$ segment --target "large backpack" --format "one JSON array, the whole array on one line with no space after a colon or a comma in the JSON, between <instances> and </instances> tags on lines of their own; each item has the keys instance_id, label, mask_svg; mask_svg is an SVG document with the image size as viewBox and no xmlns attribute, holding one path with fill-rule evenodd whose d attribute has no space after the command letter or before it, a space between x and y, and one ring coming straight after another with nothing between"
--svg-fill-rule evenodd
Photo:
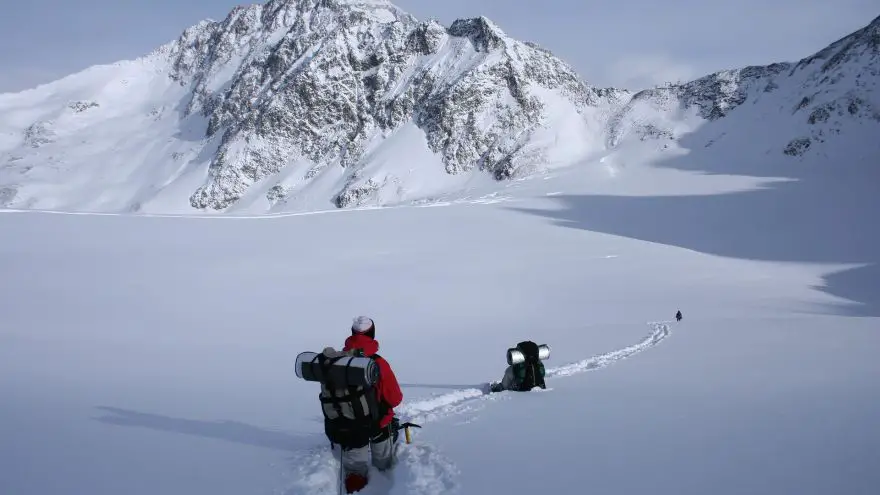
<instances>
[{"instance_id":1,"label":"large backpack","mask_svg":"<svg viewBox=\"0 0 880 495\"><path fill-rule=\"evenodd\" d=\"M531 341L524 341L517 344L516 348L520 350L525 358L525 362L513 365L514 380L519 391L527 391L537 386L545 390L546 387L544 379L545 373L545 368L539 357L539 349L538 345Z\"/></svg>"},{"instance_id":2,"label":"large backpack","mask_svg":"<svg viewBox=\"0 0 880 495\"><path fill-rule=\"evenodd\" d=\"M309 362L320 371L320 381L321 389L319 397L325 421L325 434L332 444L337 444L345 448L357 448L365 446L377 429L382 412L377 399L377 394L374 383L364 379L365 374L371 373L378 376L378 365L375 361L380 355L366 356L355 350L346 353L336 352L318 354ZM358 366L351 366L354 359L358 360ZM364 365L364 358L372 362ZM371 366L376 368L367 369Z\"/></svg>"}]
</instances>

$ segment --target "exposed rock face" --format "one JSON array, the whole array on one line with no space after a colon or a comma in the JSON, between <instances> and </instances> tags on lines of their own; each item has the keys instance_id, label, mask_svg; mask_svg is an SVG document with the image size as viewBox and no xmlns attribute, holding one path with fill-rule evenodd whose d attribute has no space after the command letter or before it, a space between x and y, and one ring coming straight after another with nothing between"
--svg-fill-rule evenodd
<instances>
[{"instance_id":1,"label":"exposed rock face","mask_svg":"<svg viewBox=\"0 0 880 495\"><path fill-rule=\"evenodd\" d=\"M193 207L223 209L239 199L251 185L277 173L293 161L309 161L317 171L329 166L356 167L370 141L387 135L410 120L423 130L429 148L441 156L447 172L454 175L477 167L502 180L516 174L516 157L530 133L549 119L542 100L533 89L556 90L577 109L599 104L600 92L584 84L572 69L545 50L510 39L486 18L456 20L448 30L434 21L420 22L385 1L274 0L265 5L236 9L222 22L201 24L185 31L171 52L173 76L182 83L192 82L194 90L187 112L200 112L209 118L208 136L222 132L222 143L211 165L211 179L191 196ZM344 207L361 196L356 191L341 190L335 202ZM224 82L223 77L234 69L234 75Z\"/></svg>"}]
</instances>

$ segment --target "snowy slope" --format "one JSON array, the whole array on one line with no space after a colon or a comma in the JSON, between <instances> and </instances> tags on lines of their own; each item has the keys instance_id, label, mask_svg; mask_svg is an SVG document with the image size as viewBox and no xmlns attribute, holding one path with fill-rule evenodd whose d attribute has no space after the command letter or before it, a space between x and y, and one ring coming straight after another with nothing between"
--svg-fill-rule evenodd
<instances>
[{"instance_id":1,"label":"snowy slope","mask_svg":"<svg viewBox=\"0 0 880 495\"><path fill-rule=\"evenodd\" d=\"M843 161L856 168L880 162L876 137L880 129L880 106L876 92L880 19L803 60L719 72L683 85L636 92L590 87L562 61L534 44L513 40L487 18L461 19L448 26L416 19L386 1L272 0L264 4L236 8L223 20L201 22L146 57L86 71L23 93L0 95L0 207L70 211L165 213L271 213L419 203L441 197L497 193L514 181L566 167L594 168L628 142L653 141L660 144L643 159L665 160L669 147L706 148L723 160L719 143L738 141L737 151L760 156L763 162L786 165L803 160L830 168Z\"/></svg>"},{"instance_id":2,"label":"snowy slope","mask_svg":"<svg viewBox=\"0 0 880 495\"><path fill-rule=\"evenodd\" d=\"M875 137L880 131L880 16L867 26L796 63L780 63L719 72L680 86L657 88L640 92L610 121L609 144L612 148L627 139L685 141L690 144L708 147L736 138L730 135L747 136L751 139L737 148L739 153L768 155L762 160L768 165L790 162L785 157L814 159L832 166L836 160L849 158L842 149L858 158L848 166L873 166L880 155L880 144Z\"/></svg>"},{"instance_id":3,"label":"snowy slope","mask_svg":"<svg viewBox=\"0 0 880 495\"><path fill-rule=\"evenodd\" d=\"M0 298L4 323L0 327L0 492L21 495L88 494L335 494L336 463L323 434L315 385L296 379L292 368L297 352L341 345L352 317L365 312L375 318L382 353L393 365L406 395L398 414L425 426L401 452L401 464L390 478L376 474L367 494L603 493L736 494L874 494L879 483L877 442L880 293L875 284L838 276L853 268L853 245L863 253L879 253L873 216L879 195L860 195L861 176L829 176L827 196L791 195L785 187L802 181L722 173L739 163L734 156L710 174L635 159L648 150L631 143L622 158L511 183L502 193L406 207L270 216L262 214L198 218L188 216L56 214L23 211L0 213ZM546 392L481 395L479 383L502 377L506 349L526 337L553 346ZM678 308L685 314L682 323L669 322ZM693 158L681 148L663 152Z\"/></svg>"}]
</instances>

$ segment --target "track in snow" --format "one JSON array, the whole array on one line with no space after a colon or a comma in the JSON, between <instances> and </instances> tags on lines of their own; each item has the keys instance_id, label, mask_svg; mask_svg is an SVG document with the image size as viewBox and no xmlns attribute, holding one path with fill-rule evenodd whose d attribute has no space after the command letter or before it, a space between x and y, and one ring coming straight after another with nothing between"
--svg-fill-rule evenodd
<instances>
[{"instance_id":1,"label":"track in snow","mask_svg":"<svg viewBox=\"0 0 880 495\"><path fill-rule=\"evenodd\" d=\"M669 335L671 322L653 322L648 324L652 326L652 333L640 342L631 346L618 350L599 355L579 362L549 369L546 372L546 377L549 378L568 376L587 371L606 367L616 362L648 349L657 345Z\"/></svg>"},{"instance_id":2,"label":"track in snow","mask_svg":"<svg viewBox=\"0 0 880 495\"><path fill-rule=\"evenodd\" d=\"M474 406L475 402L498 396L488 393L488 383L484 383L442 394L430 398L403 404L396 409L398 415L416 423L428 422L470 410ZM652 329L651 333L639 343L617 350L602 354L577 362L557 367L547 369L545 377L550 378L564 377L606 367L616 362L627 358L657 345L670 334L670 322L649 322Z\"/></svg>"}]
</instances>

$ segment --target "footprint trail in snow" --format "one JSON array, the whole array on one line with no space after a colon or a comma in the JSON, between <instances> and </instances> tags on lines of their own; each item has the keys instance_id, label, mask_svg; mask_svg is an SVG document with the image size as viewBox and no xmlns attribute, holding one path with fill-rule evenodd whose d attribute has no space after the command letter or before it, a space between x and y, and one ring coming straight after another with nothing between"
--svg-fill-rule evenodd
<instances>
[{"instance_id":1,"label":"footprint trail in snow","mask_svg":"<svg viewBox=\"0 0 880 495\"><path fill-rule=\"evenodd\" d=\"M400 416L416 423L425 423L472 410L484 402L499 396L492 394L488 394L488 383L476 385L472 388L465 388L437 395L433 397L404 404L397 409ZM547 368L545 378L551 378L564 377L589 371L604 368L614 363L656 346L669 335L671 322L650 322L652 332L639 343L621 349L602 354L577 362L553 368Z\"/></svg>"}]
</instances>

